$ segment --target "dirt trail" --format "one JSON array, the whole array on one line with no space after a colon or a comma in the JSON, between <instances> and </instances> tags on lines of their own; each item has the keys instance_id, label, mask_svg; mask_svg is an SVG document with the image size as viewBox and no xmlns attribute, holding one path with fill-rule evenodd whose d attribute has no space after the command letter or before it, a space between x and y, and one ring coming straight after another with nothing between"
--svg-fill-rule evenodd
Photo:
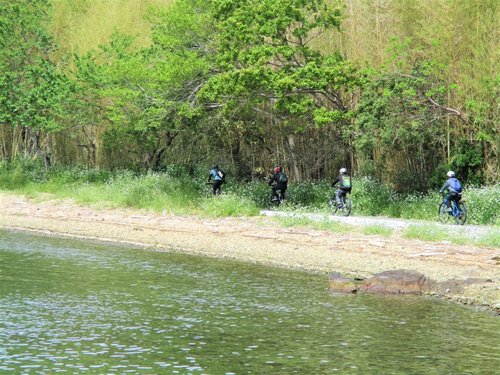
<instances>
[{"instance_id":1,"label":"dirt trail","mask_svg":"<svg viewBox=\"0 0 500 375\"><path fill-rule=\"evenodd\" d=\"M434 243L403 239L397 233L389 237L367 236L354 232L341 234L305 228L282 228L269 217L222 218L218 219L156 214L150 212L121 209L95 209L91 207L78 205L70 200L56 200L36 201L20 196L0 192L0 228L30 230L47 234L66 235L83 238L90 238L149 246L166 251L171 250L217 257L226 257L243 261L322 273L337 271L347 276L366 277L389 269L406 269L420 272L436 281L475 278L492 280L467 286L463 291L450 293L447 297L464 303L496 309L500 308L499 264L500 252L495 249L446 243Z\"/></svg>"}]
</instances>

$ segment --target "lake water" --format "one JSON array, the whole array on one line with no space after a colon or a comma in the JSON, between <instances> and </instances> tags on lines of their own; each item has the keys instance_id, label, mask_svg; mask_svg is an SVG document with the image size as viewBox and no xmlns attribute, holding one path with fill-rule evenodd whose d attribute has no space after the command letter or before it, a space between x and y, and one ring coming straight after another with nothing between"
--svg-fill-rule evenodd
<instances>
[{"instance_id":1,"label":"lake water","mask_svg":"<svg viewBox=\"0 0 500 375\"><path fill-rule=\"evenodd\" d=\"M46 237L14 232L0 231L0 373L57 374L337 374L497 374L500 367L500 320L493 315L450 303L416 297L388 297L369 295L333 295L327 291L328 277L221 260L123 247L86 241Z\"/></svg>"}]
</instances>

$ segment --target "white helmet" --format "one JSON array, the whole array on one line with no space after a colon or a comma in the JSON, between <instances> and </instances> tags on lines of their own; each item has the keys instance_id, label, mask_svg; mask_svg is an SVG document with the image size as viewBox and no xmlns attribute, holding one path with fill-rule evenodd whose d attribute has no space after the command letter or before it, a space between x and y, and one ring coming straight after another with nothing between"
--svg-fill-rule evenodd
<instances>
[{"instance_id":1,"label":"white helmet","mask_svg":"<svg viewBox=\"0 0 500 375\"><path fill-rule=\"evenodd\" d=\"M455 177L455 172L451 171L449 171L448 170L447 175L449 178Z\"/></svg>"},{"instance_id":2,"label":"white helmet","mask_svg":"<svg viewBox=\"0 0 500 375\"><path fill-rule=\"evenodd\" d=\"M339 171L340 174L345 174L347 171L347 169L345 168L341 168Z\"/></svg>"}]
</instances>

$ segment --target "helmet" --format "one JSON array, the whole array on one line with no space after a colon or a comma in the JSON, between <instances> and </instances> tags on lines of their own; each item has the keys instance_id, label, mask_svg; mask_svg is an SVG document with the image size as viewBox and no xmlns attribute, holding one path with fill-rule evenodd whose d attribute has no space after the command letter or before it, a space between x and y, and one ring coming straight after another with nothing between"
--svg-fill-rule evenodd
<instances>
[{"instance_id":1,"label":"helmet","mask_svg":"<svg viewBox=\"0 0 500 375\"><path fill-rule=\"evenodd\" d=\"M214 169L218 169L219 168L218 164L214 164L212 168Z\"/></svg>"},{"instance_id":2,"label":"helmet","mask_svg":"<svg viewBox=\"0 0 500 375\"><path fill-rule=\"evenodd\" d=\"M276 166L273 171L275 172L273 173L277 173L281 172L281 167L280 166Z\"/></svg>"},{"instance_id":3,"label":"helmet","mask_svg":"<svg viewBox=\"0 0 500 375\"><path fill-rule=\"evenodd\" d=\"M455 177L455 172L451 171L449 171L448 170L447 175L449 178Z\"/></svg>"},{"instance_id":4,"label":"helmet","mask_svg":"<svg viewBox=\"0 0 500 375\"><path fill-rule=\"evenodd\" d=\"M341 168L339 171L340 174L343 174L347 173L347 169L345 168Z\"/></svg>"}]
</instances>

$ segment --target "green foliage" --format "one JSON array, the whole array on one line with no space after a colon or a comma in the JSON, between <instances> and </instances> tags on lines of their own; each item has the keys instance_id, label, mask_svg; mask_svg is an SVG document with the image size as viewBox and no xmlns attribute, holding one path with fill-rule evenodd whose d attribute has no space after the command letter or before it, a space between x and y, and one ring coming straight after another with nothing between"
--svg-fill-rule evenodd
<instances>
[{"instance_id":1,"label":"green foliage","mask_svg":"<svg viewBox=\"0 0 500 375\"><path fill-rule=\"evenodd\" d=\"M75 167L53 168L47 171L41 161L29 159L20 159L12 163L0 163L0 189L10 190L33 194L37 192L46 192L88 203L110 202L113 206L140 208L179 213L199 213L216 216L235 215L255 215L259 208L268 208L270 204L270 188L265 181L241 182L231 178L222 187L226 195L205 200L206 182L208 167L201 165L196 169L186 166L170 166L162 172L140 174L125 170L112 172L104 170L79 168ZM353 214L358 215L386 216L422 220L437 220L437 211L441 198L437 191L426 194L411 194L403 195L394 193L386 186L370 178L354 178L352 196L353 203ZM464 200L468 207L468 224L481 224L500 225L499 211L500 185L488 187L477 187L465 186ZM289 183L286 204L279 210L292 211L312 211L327 212L328 202L335 190L325 182Z\"/></svg>"},{"instance_id":2,"label":"green foliage","mask_svg":"<svg viewBox=\"0 0 500 375\"><path fill-rule=\"evenodd\" d=\"M378 2L349 1L349 8L338 0L108 0L0 0L0 97L1 157L9 160L21 155L41 155L48 163L80 164L102 168L130 168L138 171L161 170L170 163L204 164L217 155L246 179L251 179L256 168L266 168L279 158L291 170L291 180L331 177L332 164L351 162L354 173L373 176L391 191L377 185L376 199L360 191L359 211L389 215L427 217L431 215L419 203L428 190L440 186L444 170L451 168L469 185L498 182L498 102L500 80L495 65L499 39L491 31L497 26L498 1L448 3L436 0L425 3L384 2L382 14ZM321 206L325 195L312 186L298 184L289 194L289 207ZM267 190L256 185L249 188L250 199L263 208L267 204ZM30 181L19 173L15 182Z\"/></svg>"},{"instance_id":3,"label":"green foliage","mask_svg":"<svg viewBox=\"0 0 500 375\"><path fill-rule=\"evenodd\" d=\"M363 214L372 215L378 215L399 216L400 212L400 208L397 206L389 204L395 200L395 195L387 186L380 183L373 178L367 177L354 179L351 197L353 204L353 209Z\"/></svg>"},{"instance_id":4,"label":"green foliage","mask_svg":"<svg viewBox=\"0 0 500 375\"><path fill-rule=\"evenodd\" d=\"M47 9L50 8L48 1L42 0L30 1L26 0L12 1L0 0L0 69L2 73L0 80L0 126L5 124L15 127L25 127L34 132L46 131L51 132L61 130L60 119L68 115L67 110L67 98L73 88L73 84L52 59L52 55L55 49L55 44L46 31L46 23L48 19ZM40 147L37 140L32 146L31 152L37 152Z\"/></svg>"},{"instance_id":5,"label":"green foliage","mask_svg":"<svg viewBox=\"0 0 500 375\"><path fill-rule=\"evenodd\" d=\"M0 161L0 188L10 190L16 190L21 188L30 183L44 183L47 179L47 173L41 160L25 157L21 157L12 162Z\"/></svg>"},{"instance_id":6,"label":"green foliage","mask_svg":"<svg viewBox=\"0 0 500 375\"><path fill-rule=\"evenodd\" d=\"M219 73L210 77L200 94L205 100L221 102L226 105L247 106L269 106L284 118L300 118L311 123L315 121L317 125L331 124L345 119L346 107L341 98L342 92L358 85L357 71L338 55L323 56L308 45L315 32L340 27L340 12L332 3L321 0L306 1L300 0L245 0L243 1L213 1L213 12L218 34L215 61ZM303 131L302 126L296 130Z\"/></svg>"},{"instance_id":7,"label":"green foliage","mask_svg":"<svg viewBox=\"0 0 500 375\"><path fill-rule=\"evenodd\" d=\"M361 99L357 109L355 126L352 132L357 147L367 159L374 160L379 167L375 172L376 177L387 183L391 182L396 190L407 192L428 190L428 177L440 162L439 156L445 148L446 136L444 122L446 118L441 108L435 106L432 102L444 102L443 96L448 91L436 77L429 74L426 64L414 68L411 75L381 73L379 77L373 76L369 84L365 85Z\"/></svg>"},{"instance_id":8,"label":"green foliage","mask_svg":"<svg viewBox=\"0 0 500 375\"><path fill-rule=\"evenodd\" d=\"M203 214L216 217L237 216L250 216L259 214L259 209L250 199L232 194L225 194L219 196L211 197L201 202L200 207Z\"/></svg>"},{"instance_id":9,"label":"green foliage","mask_svg":"<svg viewBox=\"0 0 500 375\"><path fill-rule=\"evenodd\" d=\"M451 169L453 169L460 178L466 181L470 184L479 184L483 182L483 179L481 175L481 167L484 162L483 157L484 153L480 144L470 142L466 140L461 140L457 142L455 154L451 162Z\"/></svg>"},{"instance_id":10,"label":"green foliage","mask_svg":"<svg viewBox=\"0 0 500 375\"><path fill-rule=\"evenodd\" d=\"M468 216L467 220L469 223L488 224L500 225L500 185L498 184L494 186L484 187L466 187L463 198L468 208Z\"/></svg>"},{"instance_id":11,"label":"green foliage","mask_svg":"<svg viewBox=\"0 0 500 375\"><path fill-rule=\"evenodd\" d=\"M151 47L138 50L133 48L134 38L127 35L116 33L112 35L109 43L79 61L78 72L82 86L97 93L101 100L107 103L105 120L110 123L103 137L104 147L111 151L127 148L128 154L123 154L124 158L130 160L130 154L137 160L142 160L141 168L158 169L163 154L180 132L194 126L199 113L195 102L197 89L202 83L208 68L201 45L193 48L193 44L202 43L209 33L203 16L197 17L192 12L196 7L194 2L178 2L173 6L166 9L155 8L156 12L150 11L149 18L153 25L153 43Z\"/></svg>"}]
</instances>

